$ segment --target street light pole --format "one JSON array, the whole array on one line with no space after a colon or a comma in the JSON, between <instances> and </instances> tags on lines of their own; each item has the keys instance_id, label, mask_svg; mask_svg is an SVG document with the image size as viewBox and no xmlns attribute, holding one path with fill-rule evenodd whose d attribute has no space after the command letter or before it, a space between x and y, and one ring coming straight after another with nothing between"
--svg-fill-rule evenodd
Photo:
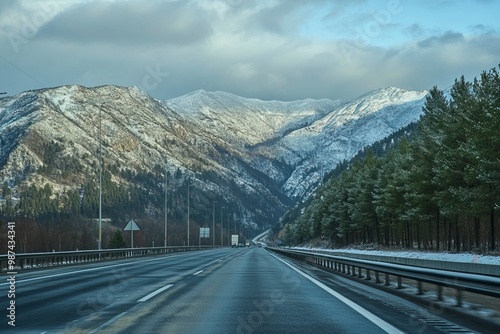
<instances>
[{"instance_id":1,"label":"street light pole","mask_svg":"<svg viewBox=\"0 0 500 334\"><path fill-rule=\"evenodd\" d=\"M230 214L228 211L227 227L228 239L228 246L232 246L231 243L231 237L229 229L230 221L229 222Z\"/></svg>"},{"instance_id":2,"label":"street light pole","mask_svg":"<svg viewBox=\"0 0 500 334\"><path fill-rule=\"evenodd\" d=\"M168 187L167 178L167 167L168 161L166 158L165 165L165 195L164 212L165 210L164 217L164 247L167 247L167 227L168 229L167 220L167 210L168 206L167 197L167 185Z\"/></svg>"},{"instance_id":3,"label":"street light pole","mask_svg":"<svg viewBox=\"0 0 500 334\"><path fill-rule=\"evenodd\" d=\"M190 184L192 185L188 185L188 194L187 193L188 199L187 218L187 245L189 248L190 244L190 238L189 234L190 230L190 195L190 191L189 189L194 185Z\"/></svg>"},{"instance_id":4,"label":"street light pole","mask_svg":"<svg viewBox=\"0 0 500 334\"><path fill-rule=\"evenodd\" d=\"M218 201L213 201L213 218L212 231L213 247L215 246L215 205L217 202Z\"/></svg>"},{"instance_id":5,"label":"street light pole","mask_svg":"<svg viewBox=\"0 0 500 334\"><path fill-rule=\"evenodd\" d=\"M99 220L98 243L98 250L102 250L102 133L101 135L102 129L102 104L99 109Z\"/></svg>"},{"instance_id":6,"label":"street light pole","mask_svg":"<svg viewBox=\"0 0 500 334\"><path fill-rule=\"evenodd\" d=\"M221 209L221 221L220 225L221 233L221 247L223 247L223 210L225 207L226 206L222 206Z\"/></svg>"}]
</instances>

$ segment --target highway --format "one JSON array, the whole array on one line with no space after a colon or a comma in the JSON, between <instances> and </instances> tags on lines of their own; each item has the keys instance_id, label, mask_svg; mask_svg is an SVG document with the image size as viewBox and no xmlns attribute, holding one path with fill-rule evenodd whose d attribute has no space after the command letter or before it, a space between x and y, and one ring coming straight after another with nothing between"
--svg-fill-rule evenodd
<instances>
[{"instance_id":1,"label":"highway","mask_svg":"<svg viewBox=\"0 0 500 334\"><path fill-rule=\"evenodd\" d=\"M411 305L395 296L387 296L366 287L353 288L341 278L318 270L293 266L285 259L277 257L263 248L252 247L197 251L32 271L16 274L16 327L8 326L6 297L1 299L2 319L0 333L251 333L443 333L424 319L435 320L426 309ZM1 295L7 295L8 283L0 283ZM465 330L456 332L469 333Z\"/></svg>"}]
</instances>

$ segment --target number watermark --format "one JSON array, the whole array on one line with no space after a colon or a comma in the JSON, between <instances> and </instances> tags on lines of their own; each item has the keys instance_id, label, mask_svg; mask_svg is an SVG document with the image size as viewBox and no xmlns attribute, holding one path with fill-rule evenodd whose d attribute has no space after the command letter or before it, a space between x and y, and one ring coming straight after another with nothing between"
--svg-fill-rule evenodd
<instances>
[{"instance_id":1,"label":"number watermark","mask_svg":"<svg viewBox=\"0 0 500 334\"><path fill-rule=\"evenodd\" d=\"M7 234L8 242L7 246L8 250L8 270L7 275L8 289L7 296L9 301L7 311L8 325L15 327L16 315L15 295L16 291L16 252L15 254L16 247L15 222L8 222L8 230Z\"/></svg>"}]
</instances>

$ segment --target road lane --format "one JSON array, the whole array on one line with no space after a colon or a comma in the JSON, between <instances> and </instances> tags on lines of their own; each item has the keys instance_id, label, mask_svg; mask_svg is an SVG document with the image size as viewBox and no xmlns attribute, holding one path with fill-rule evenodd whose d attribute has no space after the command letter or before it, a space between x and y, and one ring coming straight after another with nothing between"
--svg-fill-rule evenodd
<instances>
[{"instance_id":1,"label":"road lane","mask_svg":"<svg viewBox=\"0 0 500 334\"><path fill-rule=\"evenodd\" d=\"M93 318L95 323L103 322L135 305L138 300L160 287L179 280L199 270L213 262L237 253L235 249L218 249L165 255L75 266L27 272L21 272L16 275L16 328L11 328L5 320L0 323L0 332L11 330L24 333L36 333L58 331L64 332L76 322L88 321ZM1 298L0 303L0 309L6 310L7 306L6 298ZM6 283L0 283L0 290L2 294L6 293L8 288ZM2 319L7 319L4 311Z\"/></svg>"},{"instance_id":2,"label":"road lane","mask_svg":"<svg viewBox=\"0 0 500 334\"><path fill-rule=\"evenodd\" d=\"M247 248L210 250L149 257L22 273L18 275L16 303L17 307L17 327L15 332L29 333L230 333L398 333L400 328L404 333L438 333L436 329L421 326L402 312L374 301L368 295L354 296L347 290L338 295L340 290L328 283L324 286L296 268L262 248ZM7 320L0 324L0 333L5 332ZM0 285L0 289L6 289L6 283Z\"/></svg>"},{"instance_id":3,"label":"road lane","mask_svg":"<svg viewBox=\"0 0 500 334\"><path fill-rule=\"evenodd\" d=\"M103 333L329 333L386 333L380 327L295 271L262 249L252 248L221 264L208 268L198 275L189 277L178 283L164 293L146 303L136 306L124 315L99 330Z\"/></svg>"}]
</instances>

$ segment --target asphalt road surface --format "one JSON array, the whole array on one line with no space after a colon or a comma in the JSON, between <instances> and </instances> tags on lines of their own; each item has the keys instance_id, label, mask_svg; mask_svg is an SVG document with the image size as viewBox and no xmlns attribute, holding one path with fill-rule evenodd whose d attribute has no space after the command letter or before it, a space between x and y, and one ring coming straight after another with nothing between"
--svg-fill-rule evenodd
<instances>
[{"instance_id":1,"label":"asphalt road surface","mask_svg":"<svg viewBox=\"0 0 500 334\"><path fill-rule=\"evenodd\" d=\"M246 248L206 250L34 271L21 273L16 276L15 327L8 325L8 302L5 297L9 288L7 283L0 283L2 319L0 333L248 333L442 333L444 332L413 315L419 307L408 305L394 297L375 297L381 293L360 288L357 292L348 289L332 275L299 269L262 248ZM417 312L421 315L427 311L422 309ZM464 329L461 333L470 332Z\"/></svg>"}]
</instances>

